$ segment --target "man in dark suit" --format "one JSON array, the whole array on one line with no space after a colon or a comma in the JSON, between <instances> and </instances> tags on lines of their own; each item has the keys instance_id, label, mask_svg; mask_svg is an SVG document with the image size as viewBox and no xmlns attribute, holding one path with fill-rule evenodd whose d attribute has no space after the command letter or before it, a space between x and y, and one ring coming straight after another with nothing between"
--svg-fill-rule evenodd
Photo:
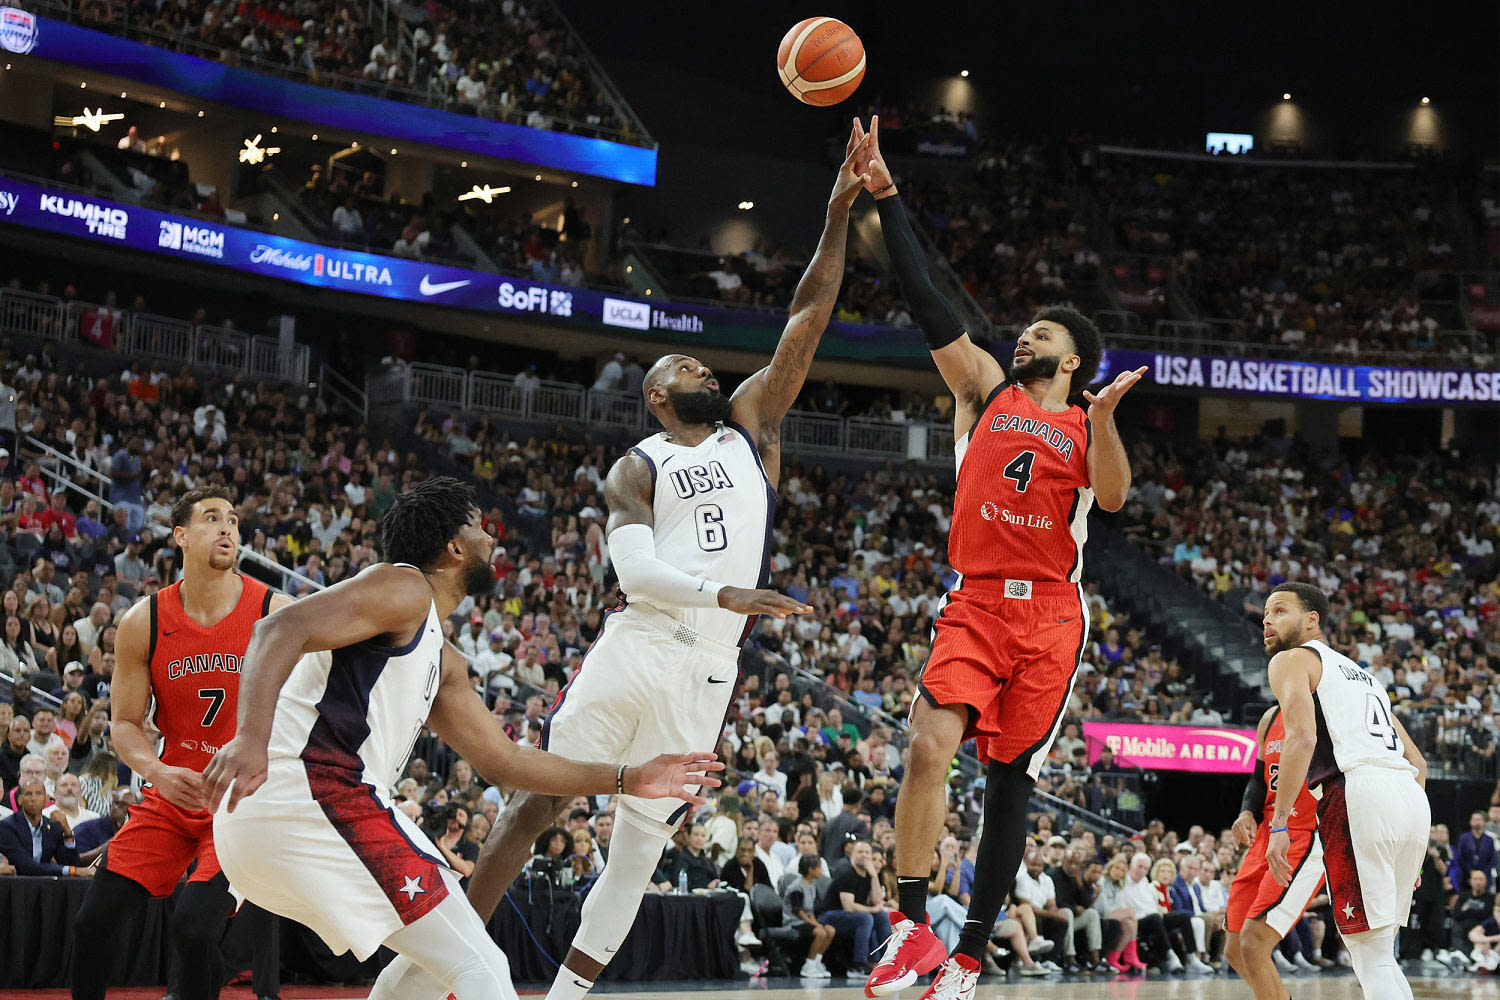
<instances>
[{"instance_id":1,"label":"man in dark suit","mask_svg":"<svg viewBox=\"0 0 1500 1000\"><path fill-rule=\"evenodd\" d=\"M1470 872L1476 870L1485 872L1488 890L1494 891L1497 854L1495 839L1485 831L1485 813L1476 811L1471 815L1470 829L1460 836L1449 871L1450 884L1453 888L1467 886Z\"/></svg>"},{"instance_id":2,"label":"man in dark suit","mask_svg":"<svg viewBox=\"0 0 1500 1000\"><path fill-rule=\"evenodd\" d=\"M79 860L72 833L65 819L53 820L42 816L47 799L44 783L29 779L22 784L18 798L20 810L0 823L0 851L14 866L18 875L88 876L92 872L78 866Z\"/></svg>"},{"instance_id":3,"label":"man in dark suit","mask_svg":"<svg viewBox=\"0 0 1500 1000\"><path fill-rule=\"evenodd\" d=\"M845 857L846 834L856 834L856 839L867 840L870 836L869 824L858 814L863 797L859 786L850 781L842 786L841 792L843 809L836 816L828 817L822 836L820 853L830 866Z\"/></svg>"}]
</instances>

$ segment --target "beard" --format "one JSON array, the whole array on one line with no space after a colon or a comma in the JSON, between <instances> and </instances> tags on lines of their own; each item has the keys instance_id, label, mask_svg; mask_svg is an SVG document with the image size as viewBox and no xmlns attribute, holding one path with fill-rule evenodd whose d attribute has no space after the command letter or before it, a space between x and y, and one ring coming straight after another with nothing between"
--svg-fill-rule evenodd
<instances>
[{"instance_id":1,"label":"beard","mask_svg":"<svg viewBox=\"0 0 1500 1000\"><path fill-rule=\"evenodd\" d=\"M238 557L238 549L231 553L221 553L216 546L211 550L209 557L209 567L217 571L223 571L232 569Z\"/></svg>"},{"instance_id":2,"label":"beard","mask_svg":"<svg viewBox=\"0 0 1500 1000\"><path fill-rule=\"evenodd\" d=\"M77 811L79 803L76 795L57 797L57 803L65 812L72 813Z\"/></svg>"},{"instance_id":3,"label":"beard","mask_svg":"<svg viewBox=\"0 0 1500 1000\"><path fill-rule=\"evenodd\" d=\"M1272 656L1290 649L1296 648L1302 644L1293 637L1283 638L1281 635L1277 634L1274 639L1264 643L1265 648L1268 655Z\"/></svg>"},{"instance_id":4,"label":"beard","mask_svg":"<svg viewBox=\"0 0 1500 1000\"><path fill-rule=\"evenodd\" d=\"M464 566L463 577L464 591L467 596L480 597L488 595L494 588L495 578L488 561L478 557L477 552L475 557Z\"/></svg>"},{"instance_id":5,"label":"beard","mask_svg":"<svg viewBox=\"0 0 1500 1000\"><path fill-rule=\"evenodd\" d=\"M727 421L732 413L732 401L717 391L682 392L667 390L669 402L678 419L687 424L698 425L710 425Z\"/></svg>"},{"instance_id":6,"label":"beard","mask_svg":"<svg viewBox=\"0 0 1500 1000\"><path fill-rule=\"evenodd\" d=\"M1033 355L1025 361L1020 363L1014 363L1010 373L1010 382L1020 382L1033 379L1046 379L1056 376L1062 356L1057 355L1043 356Z\"/></svg>"}]
</instances>

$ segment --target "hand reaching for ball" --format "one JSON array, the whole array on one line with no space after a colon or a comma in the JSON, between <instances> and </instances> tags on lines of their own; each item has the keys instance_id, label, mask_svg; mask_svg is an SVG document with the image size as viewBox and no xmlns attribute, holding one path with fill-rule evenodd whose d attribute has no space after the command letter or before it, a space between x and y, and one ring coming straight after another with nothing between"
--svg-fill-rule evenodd
<instances>
[{"instance_id":1,"label":"hand reaching for ball","mask_svg":"<svg viewBox=\"0 0 1500 1000\"><path fill-rule=\"evenodd\" d=\"M829 210L847 211L862 188L867 190L871 179L868 174L860 171L857 166L863 157L863 150L870 137L862 135L857 137L852 130L846 149L846 157L841 166L829 203Z\"/></svg>"},{"instance_id":2,"label":"hand reaching for ball","mask_svg":"<svg viewBox=\"0 0 1500 1000\"><path fill-rule=\"evenodd\" d=\"M878 135L879 115L871 115L870 131L866 134L858 118L854 118L849 149L854 149L860 140L869 140L862 146L862 159L853 166L856 172L866 175L865 189L880 198L888 197L897 193L892 176L880 151Z\"/></svg>"}]
</instances>

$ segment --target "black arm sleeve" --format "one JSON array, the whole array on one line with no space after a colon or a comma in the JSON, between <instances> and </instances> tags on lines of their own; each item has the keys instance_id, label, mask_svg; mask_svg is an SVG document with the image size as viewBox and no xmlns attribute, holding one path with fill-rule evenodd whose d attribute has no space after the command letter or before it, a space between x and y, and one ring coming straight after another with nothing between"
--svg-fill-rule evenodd
<instances>
[{"instance_id":1,"label":"black arm sleeve","mask_svg":"<svg viewBox=\"0 0 1500 1000\"><path fill-rule=\"evenodd\" d=\"M966 332L952 306L933 284L929 276L927 263L913 231L899 194L876 201L887 248L904 297L916 322L932 350L937 350L955 341Z\"/></svg>"},{"instance_id":2,"label":"black arm sleeve","mask_svg":"<svg viewBox=\"0 0 1500 1000\"><path fill-rule=\"evenodd\" d=\"M1263 759L1257 759L1255 769L1246 786L1242 800L1242 811L1247 811L1256 816L1260 815L1264 805L1268 791L1265 773L1265 763Z\"/></svg>"}]
</instances>

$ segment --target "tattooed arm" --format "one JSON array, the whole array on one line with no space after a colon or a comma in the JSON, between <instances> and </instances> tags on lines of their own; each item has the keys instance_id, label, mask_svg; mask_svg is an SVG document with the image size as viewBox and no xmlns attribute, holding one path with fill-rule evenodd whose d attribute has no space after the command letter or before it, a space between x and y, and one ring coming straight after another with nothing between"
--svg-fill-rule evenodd
<instances>
[{"instance_id":1,"label":"tattooed arm","mask_svg":"<svg viewBox=\"0 0 1500 1000\"><path fill-rule=\"evenodd\" d=\"M780 423L799 395L816 350L831 315L843 279L849 210L867 178L856 173L853 168L866 139L852 135L827 210L825 226L816 252L799 283L789 310L791 314L770 364L744 381L733 395L733 418L753 435L774 489L779 477Z\"/></svg>"}]
</instances>

